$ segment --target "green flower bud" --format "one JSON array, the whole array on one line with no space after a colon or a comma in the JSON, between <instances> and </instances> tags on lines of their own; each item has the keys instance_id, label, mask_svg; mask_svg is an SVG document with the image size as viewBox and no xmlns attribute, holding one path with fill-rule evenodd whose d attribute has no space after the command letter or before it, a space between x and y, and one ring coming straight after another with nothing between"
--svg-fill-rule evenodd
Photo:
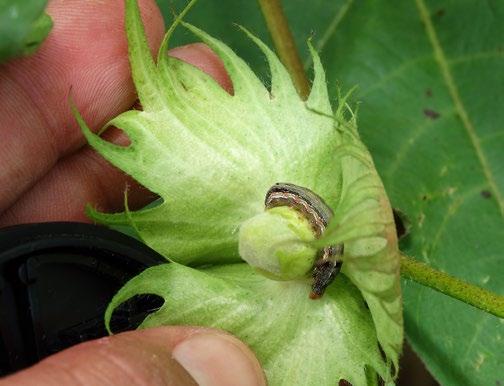
<instances>
[{"instance_id":1,"label":"green flower bud","mask_svg":"<svg viewBox=\"0 0 504 386\"><path fill-rule=\"evenodd\" d=\"M242 224L239 233L239 252L241 257L263 275L275 280L291 280L307 277L311 272L317 256L317 250L308 244L316 238L310 222L300 213L294 209L286 206L281 206L266 210L262 213L251 218Z\"/></svg>"}]
</instances>

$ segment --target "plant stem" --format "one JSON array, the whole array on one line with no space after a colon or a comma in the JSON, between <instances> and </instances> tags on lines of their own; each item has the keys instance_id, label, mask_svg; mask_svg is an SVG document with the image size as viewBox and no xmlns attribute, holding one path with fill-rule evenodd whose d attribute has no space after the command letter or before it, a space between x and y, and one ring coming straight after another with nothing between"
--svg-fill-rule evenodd
<instances>
[{"instance_id":1,"label":"plant stem","mask_svg":"<svg viewBox=\"0 0 504 386\"><path fill-rule=\"evenodd\" d=\"M289 72L297 90L299 95L304 99L308 97L310 85L302 64L301 59L284 13L283 12L280 0L258 0L262 12L269 30L277 52L281 60Z\"/></svg>"},{"instance_id":2,"label":"plant stem","mask_svg":"<svg viewBox=\"0 0 504 386\"><path fill-rule=\"evenodd\" d=\"M420 284L431 288L435 290L501 318L504 318L504 297L482 288L432 268L424 263L417 261L401 253L401 275L405 278L413 280Z\"/></svg>"}]
</instances>

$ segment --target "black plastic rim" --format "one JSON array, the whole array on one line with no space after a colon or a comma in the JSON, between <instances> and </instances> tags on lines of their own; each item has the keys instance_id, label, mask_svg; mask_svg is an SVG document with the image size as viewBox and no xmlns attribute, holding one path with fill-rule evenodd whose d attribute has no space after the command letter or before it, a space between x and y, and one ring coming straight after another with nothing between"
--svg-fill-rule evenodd
<instances>
[{"instance_id":1,"label":"black plastic rim","mask_svg":"<svg viewBox=\"0 0 504 386\"><path fill-rule=\"evenodd\" d=\"M146 268L167 261L162 256L137 240L118 232L95 225L71 222L54 222L21 225L0 229L0 373L4 375L32 364L45 357L77 343L106 335L103 320L103 313L110 299L125 282ZM124 329L136 327L139 309L123 312L121 323Z\"/></svg>"}]
</instances>

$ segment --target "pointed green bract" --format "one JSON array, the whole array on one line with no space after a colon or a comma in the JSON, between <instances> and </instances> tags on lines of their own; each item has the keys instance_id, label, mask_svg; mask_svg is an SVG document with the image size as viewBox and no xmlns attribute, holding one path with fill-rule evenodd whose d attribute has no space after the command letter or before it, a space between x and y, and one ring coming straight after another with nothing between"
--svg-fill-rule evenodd
<instances>
[{"instance_id":1,"label":"pointed green bract","mask_svg":"<svg viewBox=\"0 0 504 386\"><path fill-rule=\"evenodd\" d=\"M130 137L131 144L126 147L111 144L89 130L76 110L75 115L89 143L108 160L162 198L159 205L138 211L110 214L87 210L96 221L115 226L132 226L144 242L171 260L182 264L196 266L211 264L220 265L239 262L238 232L243 222L264 212L264 197L269 188L277 182L296 184L316 192L333 210L334 216L322 238L308 244L318 247L340 243L345 245L343 271L353 284L344 279L330 288L330 295L321 302L308 301L309 285L305 281L288 283L292 291L289 306L293 311L270 322L286 324L289 318L297 319L293 310L298 309L309 315L318 315L322 325L334 319L332 307L341 307L346 296L362 303L361 295L367 303L376 330L372 352L378 352L378 342L385 354L387 371L358 347L352 348L349 340L343 340L333 357L348 351L358 360L352 366L343 364L336 374L323 368L330 363L297 359L307 374L317 373L354 380L360 386L365 367L370 366L389 382L390 366L397 371L403 336L401 295L399 283L399 262L393 217L387 197L370 155L358 136L355 115L346 104L346 96L340 99L333 118L322 65L313 47L314 77L311 93L306 102L297 96L289 75L274 53L259 40L244 30L266 56L271 68L271 89L266 88L244 61L225 45L194 26L181 22L183 26L208 45L221 57L233 83L233 94L227 93L208 75L193 66L160 52L158 63L154 64L145 37L136 2L127 0L126 5L126 24L133 77L143 110L123 113L108 123L121 129ZM146 321L145 325L172 323L208 324L229 330L250 343L249 338L233 326L248 322L237 306L254 307L262 300L274 308L282 303L281 294L271 297L271 289L282 291L281 284L265 279L253 290L257 292L252 302L236 281L242 271L238 269L231 275L219 275L228 268L206 270L204 276L193 269L179 267L156 270L156 277L166 274L165 284L178 275L195 277L192 288L216 280L222 288L222 295L215 289L211 296L219 296L223 305L228 296L229 324L224 324L219 306L206 307L206 313L192 313L188 321L168 318L162 311ZM170 312L184 313L192 293L200 293L198 287L186 290L170 285L171 291L159 293L169 304L174 296L180 301ZM126 286L128 297L144 291L152 277L141 275ZM292 329L293 342L302 342L307 333L306 323ZM368 322L359 317L359 322L345 330L348 335L357 337ZM327 326L317 330L309 330L315 341L327 340ZM283 367L272 364L270 383L279 378ZM278 354L289 356L296 345L286 343ZM266 358L271 344L266 341L261 355ZM346 292L340 299L334 289L342 287ZM304 378L300 384L318 384ZM248 274L245 265L243 269L244 280ZM167 38L161 48L167 50ZM120 304L118 297L111 307ZM361 293L352 290L354 284ZM324 308L319 304L332 304Z\"/></svg>"},{"instance_id":2,"label":"pointed green bract","mask_svg":"<svg viewBox=\"0 0 504 386\"><path fill-rule=\"evenodd\" d=\"M403 335L396 332L403 330L402 319L402 302L399 278L400 274L400 266L395 225L391 208L382 183L377 173L370 155L358 137L355 120L351 120L343 126L343 143L347 149L341 159L342 167L340 173L341 188L338 205L334 207L334 216L323 236L316 244L320 246L345 244L343 271L360 290L370 309L376 326L378 339L387 358L392 361L394 368L398 370L399 355L402 345Z\"/></svg>"},{"instance_id":3,"label":"pointed green bract","mask_svg":"<svg viewBox=\"0 0 504 386\"><path fill-rule=\"evenodd\" d=\"M163 306L145 319L140 328L164 325L202 325L221 328L231 332L250 346L260 361L270 385L302 385L307 386L336 385L341 378L356 386L369 384L366 378L366 369L373 370L383 378L388 378L388 369L382 360L376 344L376 337L373 323L357 289L344 276L340 276L322 299L315 302L308 298L309 282L277 281L270 280L256 273L246 264L223 265L209 269L197 270L174 263L150 268L132 280L114 297L107 310L106 321L108 325L115 308L137 294L155 294L166 299Z\"/></svg>"}]
</instances>

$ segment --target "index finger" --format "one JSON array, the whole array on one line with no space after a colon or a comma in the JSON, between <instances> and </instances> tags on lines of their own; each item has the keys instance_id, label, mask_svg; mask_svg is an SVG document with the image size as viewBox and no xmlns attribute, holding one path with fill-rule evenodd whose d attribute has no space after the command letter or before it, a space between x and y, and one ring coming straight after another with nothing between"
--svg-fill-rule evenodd
<instances>
[{"instance_id":1,"label":"index finger","mask_svg":"<svg viewBox=\"0 0 504 386\"><path fill-rule=\"evenodd\" d=\"M124 2L120 0L99 1L55 0L48 5L48 12L53 19L54 27L38 52L33 56L15 60L0 66L0 115L2 122L0 148L0 186L0 212L10 206L20 195L31 187L55 165L59 159L81 147L85 143L68 105L68 94L71 87L74 100L92 128L97 129L114 116L128 108L134 103L136 96L130 75L127 54L127 45L124 30ZM157 50L164 32L163 20L154 0L141 0L139 3L148 38L153 51Z\"/></svg>"}]
</instances>

